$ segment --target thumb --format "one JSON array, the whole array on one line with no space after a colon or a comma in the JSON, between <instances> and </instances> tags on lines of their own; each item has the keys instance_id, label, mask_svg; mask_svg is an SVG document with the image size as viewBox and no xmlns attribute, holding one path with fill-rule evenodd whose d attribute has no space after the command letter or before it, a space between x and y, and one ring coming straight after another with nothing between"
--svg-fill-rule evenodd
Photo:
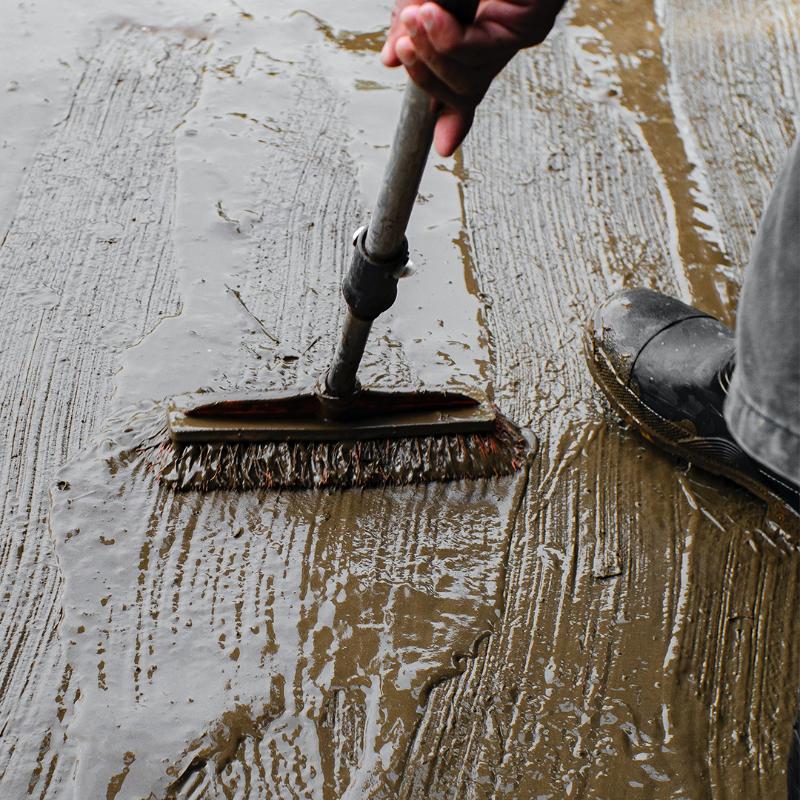
<instances>
[{"instance_id":1,"label":"thumb","mask_svg":"<svg viewBox=\"0 0 800 800\"><path fill-rule=\"evenodd\" d=\"M452 155L465 138L471 127L474 117L474 108L467 111L455 109L451 107L445 107L439 115L434 132L434 145L438 154L443 157L448 157Z\"/></svg>"}]
</instances>

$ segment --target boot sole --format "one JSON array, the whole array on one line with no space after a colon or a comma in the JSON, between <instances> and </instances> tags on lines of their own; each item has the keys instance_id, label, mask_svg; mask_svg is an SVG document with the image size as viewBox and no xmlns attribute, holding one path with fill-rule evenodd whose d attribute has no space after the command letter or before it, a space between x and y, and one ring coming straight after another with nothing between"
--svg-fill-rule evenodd
<instances>
[{"instance_id":1,"label":"boot sole","mask_svg":"<svg viewBox=\"0 0 800 800\"><path fill-rule=\"evenodd\" d=\"M638 430L646 440L675 456L682 458L711 473L729 479L768 504L776 520L784 527L793 528L800 522L800 516L780 497L771 491L768 487L737 469L722 463L713 456L728 449L738 451L735 445L723 439L689 436L684 428L664 418L647 406L615 371L610 360L597 343L590 323L584 331L583 338L586 361L591 375L617 412Z\"/></svg>"}]
</instances>

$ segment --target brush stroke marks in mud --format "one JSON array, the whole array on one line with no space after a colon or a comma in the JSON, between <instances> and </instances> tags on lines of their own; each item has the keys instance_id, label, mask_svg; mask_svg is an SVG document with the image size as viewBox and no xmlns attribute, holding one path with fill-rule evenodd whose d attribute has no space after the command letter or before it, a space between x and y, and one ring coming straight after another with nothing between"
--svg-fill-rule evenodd
<instances>
[{"instance_id":1,"label":"brush stroke marks in mud","mask_svg":"<svg viewBox=\"0 0 800 800\"><path fill-rule=\"evenodd\" d=\"M694 142L694 157L703 170L708 185L705 192L717 220L736 275L740 275L748 260L754 232L777 174L794 137L800 129L800 71L798 67L800 5L794 0L771 0L767 3L696 0L684 3L655 1L669 73L669 98L679 126Z\"/></svg>"},{"instance_id":2,"label":"brush stroke marks in mud","mask_svg":"<svg viewBox=\"0 0 800 800\"><path fill-rule=\"evenodd\" d=\"M390 490L375 489L331 494L320 492L175 494L157 482L146 458L135 448L159 426L164 409L149 405L136 415L110 420L108 437L63 469L53 490L52 532L65 577L61 630L81 693L66 745L77 765L73 786L80 797L102 796L124 762L128 768L119 796L194 796L201 784L236 796L359 797L389 791L401 772L409 739L429 685L460 670L457 654L468 653L480 634L494 626L510 529L525 486L525 472L515 478Z\"/></svg>"},{"instance_id":3,"label":"brush stroke marks in mud","mask_svg":"<svg viewBox=\"0 0 800 800\"><path fill-rule=\"evenodd\" d=\"M85 63L70 109L45 138L23 181L18 205L0 250L0 299L3 315L0 373L2 377L0 471L4 494L0 517L2 527L0 627L3 654L0 711L0 771L3 796L43 795L72 769L59 756L64 733L61 723L71 712L77 689L55 633L60 613L61 578L48 532L48 486L57 468L76 455L94 433L108 407L120 352L150 331L160 319L178 310L170 229L173 212L175 180L174 129L196 98L205 45L181 37L124 27L113 32Z\"/></svg>"},{"instance_id":4,"label":"brush stroke marks in mud","mask_svg":"<svg viewBox=\"0 0 800 800\"><path fill-rule=\"evenodd\" d=\"M118 383L120 397L131 403L144 395L156 398L198 389L305 388L315 383L330 363L342 310L340 282L352 254L352 230L365 222L381 176L399 102L398 87L361 93L353 88L353 79L374 73L374 53L327 45L312 16L295 12L219 41L208 57L201 97L177 134L178 177L175 236L183 311L127 353ZM451 173L432 169L408 236L414 251L422 249L421 271L401 284L397 304L377 321L360 372L362 383L390 387L483 385L483 352L477 302L464 290L461 262L451 240L460 233L456 181Z\"/></svg>"},{"instance_id":5,"label":"brush stroke marks in mud","mask_svg":"<svg viewBox=\"0 0 800 800\"><path fill-rule=\"evenodd\" d=\"M292 385L318 373L334 340L338 310L333 302L351 231L374 195L396 107L397 77L378 70L371 48L385 12L348 3L310 16L276 4L275 20L244 4L217 18L213 50L187 36L129 27L110 33L87 65L68 122L51 133L31 167L2 255L3 308L12 308L2 363L9 446L0 452L10 493L3 510L3 640L12 656L3 666L1 774L11 796L235 796L402 797L773 797L780 794L798 670L798 550L747 495L652 452L607 413L580 362L580 328L591 307L615 287L638 284L699 297L729 315L753 220L795 119L783 106L796 94L796 31L785 3L737 5L694 0L625 10L585 3L544 46L517 59L490 95L455 171L429 170L410 239L431 269L402 287L400 305L383 323L365 367L371 379L391 385L443 380L496 383L495 399L512 418L535 429L545 443L526 492L521 482L327 494L173 496L129 452L142 434L126 415L109 420L106 439L82 452L106 411L119 352L183 303L183 311L126 353L115 403L202 387ZM53 486L52 532L66 575L62 626L53 548L47 537L47 487L60 464L66 464ZM474 298L461 293L461 267L472 264ZM745 76L782 85L753 97ZM61 371L60 357L76 359L77 371ZM53 220L71 236L51 236Z\"/></svg>"},{"instance_id":6,"label":"brush stroke marks in mud","mask_svg":"<svg viewBox=\"0 0 800 800\"><path fill-rule=\"evenodd\" d=\"M681 124L668 91L670 80L654 10L648 2L619 8L602 1L585 0L577 6L571 20L570 37L582 79L589 82L583 96L597 103L607 103L614 109L619 120L628 122L630 133L640 141L643 154L651 160L649 173L657 181L670 237L669 247L675 279L685 299L730 324L738 295L738 272L732 269L723 250L720 221L714 214L705 171L701 162L689 160L695 155L692 129Z\"/></svg>"},{"instance_id":7,"label":"brush stroke marks in mud","mask_svg":"<svg viewBox=\"0 0 800 800\"><path fill-rule=\"evenodd\" d=\"M494 624L512 516L526 473L497 482L362 493L176 495L156 483L148 465L131 454L140 428L123 414L108 422L97 446L70 460L54 484L51 528L65 581L61 627L70 676L63 731L47 736L41 760L59 764L55 779L36 773L44 791L61 791L67 783L80 796L137 797L244 791L318 797L393 792L427 686L460 669L475 640ZM205 51L203 86L192 112L172 125L177 137L178 183L174 225L183 309L127 352L115 402L203 387L296 385L320 373L336 332L339 275L349 255L348 229L362 218L356 170L345 146L351 137L341 96L314 56L291 63L305 45L297 43L315 26L299 15L254 47L252 33ZM428 377L471 384L480 374L484 360L472 299L437 308L436 291L458 292L462 265L445 237L460 228L453 177L447 172L432 183L452 191L453 208L435 192L428 195L420 239L440 240L427 253L438 269L404 294L409 300L380 324L365 367L368 380L414 386ZM142 417L161 426L164 408L152 405ZM423 352L419 374L408 353ZM266 114L258 92L268 89L270 104Z\"/></svg>"},{"instance_id":8,"label":"brush stroke marks in mud","mask_svg":"<svg viewBox=\"0 0 800 800\"><path fill-rule=\"evenodd\" d=\"M689 163L667 100L667 72L657 64L660 34L645 6L604 5L583 2L543 46L518 57L490 93L464 148L464 203L479 288L493 300L487 311L497 395L512 415L541 434L541 451L511 544L502 621L464 674L433 689L409 756L400 795L407 798L568 797L773 797L782 796L800 656L800 632L794 610L800 577L799 531L782 531L759 504L737 488L677 463L647 446L605 410L582 363L581 327L595 304L621 286L645 285L679 295L684 287L732 319L734 296L729 272L691 203L702 187L697 175L717 173L712 185L724 204L737 197L737 174L724 164ZM739 130L722 97L704 129ZM640 53L640 74L629 41L650 41L651 52ZM686 8L664 3L675 27ZM699 259L684 272L687 245ZM740 50L714 69L729 71ZM691 52L688 28L680 52ZM770 167L750 150L758 169ZM697 25L698 46L707 32ZM799 63L795 47L788 63Z\"/></svg>"}]
</instances>

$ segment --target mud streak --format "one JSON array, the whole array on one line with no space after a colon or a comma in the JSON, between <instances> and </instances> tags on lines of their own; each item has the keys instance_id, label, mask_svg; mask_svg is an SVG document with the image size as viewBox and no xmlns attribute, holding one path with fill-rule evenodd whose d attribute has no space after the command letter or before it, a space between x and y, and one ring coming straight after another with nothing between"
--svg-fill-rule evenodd
<instances>
[{"instance_id":1,"label":"mud streak","mask_svg":"<svg viewBox=\"0 0 800 800\"><path fill-rule=\"evenodd\" d=\"M75 455L97 429L108 404L120 352L150 331L160 318L178 312L170 236L175 186L174 127L195 100L204 45L122 26L92 54L79 81L68 114L45 139L22 184L19 205L0 249L0 303L5 311L0 352L0 419L4 440L0 450L0 480L5 488L0 524L4 533L0 547L0 638L4 655L0 699L0 771L5 796L44 795L59 777L58 751L63 735L61 726L76 697L58 633L62 580L48 533L48 490L56 468Z\"/></svg>"},{"instance_id":2,"label":"mud streak","mask_svg":"<svg viewBox=\"0 0 800 800\"><path fill-rule=\"evenodd\" d=\"M492 335L496 392L511 412L543 435L543 453L507 561L503 620L462 676L435 686L410 751L400 795L405 798L563 797L774 797L785 792L785 762L794 708L798 630L790 611L798 595L799 554L759 506L731 487L655 453L605 411L583 366L579 331L592 306L617 286L646 285L679 295L684 286L692 297L731 320L747 248L770 181L795 130L791 115L777 113L798 96L784 64L798 64L797 25L786 25L787 6L778 5L763 17L754 4L660 3L661 31L648 4L579 4L570 21L543 46L518 58L491 93L464 151L464 196L477 284L493 302L486 312ZM744 107L750 103L741 73L766 90L753 102L770 106L761 123ZM734 141L743 148L733 163L724 159ZM728 22L745 17L758 26Z\"/></svg>"}]
</instances>

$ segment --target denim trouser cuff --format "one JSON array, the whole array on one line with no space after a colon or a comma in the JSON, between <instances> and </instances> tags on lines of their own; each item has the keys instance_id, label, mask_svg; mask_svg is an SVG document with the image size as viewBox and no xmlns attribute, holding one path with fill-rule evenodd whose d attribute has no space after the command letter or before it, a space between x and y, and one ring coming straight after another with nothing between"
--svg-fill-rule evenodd
<instances>
[{"instance_id":1,"label":"denim trouser cuff","mask_svg":"<svg viewBox=\"0 0 800 800\"><path fill-rule=\"evenodd\" d=\"M744 393L734 372L724 411L727 424L732 435L745 452L794 484L800 483L798 468L800 464L800 432L794 430L774 415L766 416Z\"/></svg>"}]
</instances>

